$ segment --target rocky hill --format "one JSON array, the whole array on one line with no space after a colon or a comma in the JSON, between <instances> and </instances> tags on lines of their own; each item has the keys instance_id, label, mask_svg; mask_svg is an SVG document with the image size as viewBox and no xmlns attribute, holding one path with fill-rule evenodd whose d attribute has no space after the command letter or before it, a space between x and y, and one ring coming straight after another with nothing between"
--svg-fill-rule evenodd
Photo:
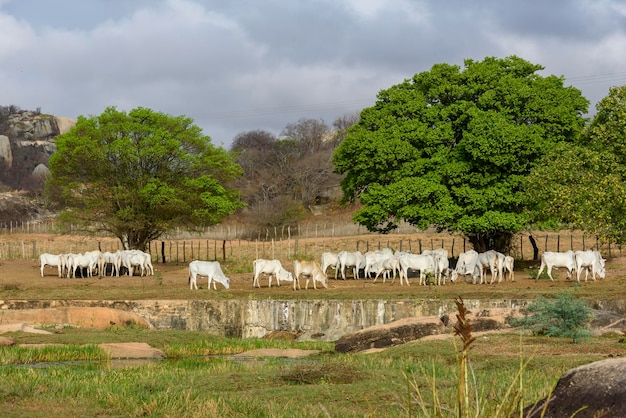
<instances>
[{"instance_id":1,"label":"rocky hill","mask_svg":"<svg viewBox=\"0 0 626 418\"><path fill-rule=\"evenodd\" d=\"M66 132L75 125L75 121L68 118L44 114L39 111L31 111L21 110L15 106L0 106L0 225L8 222L32 220L44 216L46 212L41 205L35 198L42 187L45 179L49 173L48 166L49 157L56 151L55 137Z\"/></svg>"},{"instance_id":2,"label":"rocky hill","mask_svg":"<svg viewBox=\"0 0 626 418\"><path fill-rule=\"evenodd\" d=\"M56 149L55 139L58 135L67 132L76 122L68 118L44 114L38 111L29 111L21 110L12 105L8 107L0 107L0 182L5 186L5 190L20 190L35 191L41 188L43 181L49 172L47 167L50 156Z\"/></svg>"}]
</instances>

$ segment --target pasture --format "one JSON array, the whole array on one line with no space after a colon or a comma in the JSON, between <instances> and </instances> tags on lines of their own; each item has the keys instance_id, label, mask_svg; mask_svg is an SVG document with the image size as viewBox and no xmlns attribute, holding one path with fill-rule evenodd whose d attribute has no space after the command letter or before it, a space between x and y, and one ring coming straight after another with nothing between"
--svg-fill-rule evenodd
<instances>
[{"instance_id":1,"label":"pasture","mask_svg":"<svg viewBox=\"0 0 626 418\"><path fill-rule=\"evenodd\" d=\"M34 257L0 258L0 299L52 300L56 299L95 300L178 299L244 299L253 298L268 299L317 299L321 298L362 299L379 298L392 299L441 298L510 298L531 299L537 296L558 293L568 289L575 290L577 295L591 299L622 299L626 293L626 258L614 246L608 258L608 248L603 248L607 272L607 279L578 283L574 280L567 280L564 269L555 269L553 283L543 274L539 280L534 280L540 261L533 261L531 255L525 254L525 260L515 259L515 282L476 285L458 282L454 284L419 286L417 277L411 277L409 286L401 286L398 278L393 281L353 280L349 275L347 280L334 280L334 270L328 269L328 288L305 289L301 279L302 290L294 291L291 283L285 281L281 287L274 285L268 289L268 278L260 278L260 288L253 288L253 260L258 257L278 258L289 272L293 272L293 258L286 258L286 252L281 256L276 242L272 252L272 243L248 243L241 249L232 249L224 262L219 254L217 258L224 272L230 279L230 290L219 284L217 291L207 289L207 279L201 275L198 279L198 290L190 290L188 280L188 262L162 262L157 255L153 255L155 276L134 276L78 278L72 279L58 278L56 268L46 267L41 278L39 261ZM424 248L444 245L451 251L452 237L446 234L425 234L376 236L368 235L351 237L302 239L299 243L300 253L290 256L319 261L321 252L346 248L352 250L359 246L362 250L388 246L392 248L410 247L414 250L420 245ZM86 241L85 237L60 236L56 235L11 234L0 236L0 242L45 242L46 249L63 248L63 243ZM559 244L562 250L582 248L583 242L565 235ZM544 240L548 249L554 250L557 243L555 234ZM206 240L189 240L187 250L194 245L200 246ZM457 236L455 255L462 251L462 243ZM116 245L115 239L104 240L104 245ZM205 254L196 254L202 259L207 259ZM214 259L211 253L208 259Z\"/></svg>"}]
</instances>

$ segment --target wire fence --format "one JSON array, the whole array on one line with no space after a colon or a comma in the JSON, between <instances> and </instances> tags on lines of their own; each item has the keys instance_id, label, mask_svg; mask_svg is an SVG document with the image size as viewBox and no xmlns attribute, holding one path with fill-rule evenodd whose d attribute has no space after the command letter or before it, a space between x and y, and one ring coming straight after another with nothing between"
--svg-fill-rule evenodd
<instances>
[{"instance_id":1,"label":"wire fence","mask_svg":"<svg viewBox=\"0 0 626 418\"><path fill-rule=\"evenodd\" d=\"M327 228L300 227L297 235L288 231L287 237L255 239L227 238L216 239L208 236L192 237L196 233L184 232L189 238L166 238L151 242L147 251L152 255L153 262L162 263L186 263L196 259L250 261L259 258L287 260L302 258L319 260L323 252L356 251L366 252L387 247L394 250L420 253L426 249L445 248L452 258L472 248L471 242L460 235L429 232L420 232L385 234L365 234L357 228L354 235L339 235L337 231L345 231L350 227L334 226ZM36 259L43 253L59 254L68 253L80 253L96 250L114 252L123 248L120 242L117 238L86 236L82 237L51 235L43 238L37 232L31 231L33 239L24 238L12 241L10 233L0 236L0 258L5 259L25 258ZM599 249L606 258L622 256L622 247L601 242L595 238L581 233L560 233L532 233L540 254L545 251L559 251ZM520 234L515 237L509 254L518 260L533 260L534 252L528 234ZM324 231L333 231L334 235L323 235Z\"/></svg>"}]
</instances>

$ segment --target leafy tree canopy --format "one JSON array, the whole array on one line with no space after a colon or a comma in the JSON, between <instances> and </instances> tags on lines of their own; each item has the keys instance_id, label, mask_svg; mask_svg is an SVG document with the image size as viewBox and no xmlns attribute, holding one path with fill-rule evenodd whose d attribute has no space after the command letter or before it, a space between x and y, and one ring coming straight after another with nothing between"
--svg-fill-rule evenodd
<instances>
[{"instance_id":1,"label":"leafy tree canopy","mask_svg":"<svg viewBox=\"0 0 626 418\"><path fill-rule=\"evenodd\" d=\"M51 176L46 186L46 194L49 200L66 208L61 218L89 230L99 229L113 234L119 238L126 248L144 249L147 244L175 226L215 224L242 206L235 191L228 187L229 182L241 175L241 169L222 148L215 147L189 117L172 116L143 108L136 108L127 113L110 106L99 116L79 117L75 126L68 132L56 138L57 149L49 161Z\"/></svg>"},{"instance_id":2,"label":"leafy tree canopy","mask_svg":"<svg viewBox=\"0 0 626 418\"><path fill-rule=\"evenodd\" d=\"M353 126L332 157L338 172L345 175L342 186L346 200L359 199L363 206L355 215L355 220L372 231L388 232L396 228L399 222L406 221L422 229L433 226L438 230L460 231L468 236L477 250L492 248L506 248L512 236L527 226L528 220L524 207L523 181L542 155L559 143L575 141L584 125L588 102L576 88L563 86L563 78L536 74L544 68L514 56L503 59L487 58L479 62L466 59L464 69L454 65L438 64L427 71L379 93L375 106L362 110L359 122Z\"/></svg>"},{"instance_id":3,"label":"leafy tree canopy","mask_svg":"<svg viewBox=\"0 0 626 418\"><path fill-rule=\"evenodd\" d=\"M619 243L626 243L626 150L626 86L611 88L608 95L597 104L597 112L588 128L584 130L577 145L560 144L550 150L535 167L525 181L530 218L540 226L553 227L557 225L565 225L573 229L580 229L596 235L602 239Z\"/></svg>"}]
</instances>

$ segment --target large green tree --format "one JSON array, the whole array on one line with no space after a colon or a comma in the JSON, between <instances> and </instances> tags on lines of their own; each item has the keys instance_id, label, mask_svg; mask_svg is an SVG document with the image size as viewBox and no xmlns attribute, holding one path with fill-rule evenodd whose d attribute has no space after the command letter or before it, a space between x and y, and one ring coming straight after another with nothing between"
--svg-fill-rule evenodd
<instances>
[{"instance_id":1,"label":"large green tree","mask_svg":"<svg viewBox=\"0 0 626 418\"><path fill-rule=\"evenodd\" d=\"M536 166L526 180L529 216L539 226L565 225L573 229L580 229L593 234L604 240L620 243L626 243L626 86L610 88L608 95L596 105L597 112L589 125L584 131L576 145L560 144L548 152Z\"/></svg>"},{"instance_id":2,"label":"large green tree","mask_svg":"<svg viewBox=\"0 0 626 418\"><path fill-rule=\"evenodd\" d=\"M336 170L345 176L342 186L346 200L359 199L363 206L355 215L355 220L372 231L388 232L396 228L400 221L406 221L421 229L432 228L464 233L479 252L488 248L506 249L513 235L529 224L525 207L523 181L540 157L556 144L575 141L584 125L588 102L577 88L564 86L563 77L539 75L543 67L512 56L502 59L490 57L480 61L466 60L463 69L455 65L439 64L379 93L375 105L362 111L359 122L352 127L334 155Z\"/></svg>"},{"instance_id":3,"label":"large green tree","mask_svg":"<svg viewBox=\"0 0 626 418\"><path fill-rule=\"evenodd\" d=\"M62 219L89 231L105 231L118 237L126 248L145 249L148 243L177 225L213 225L242 206L237 193L227 185L241 174L241 169L224 149L212 145L210 140L190 118L183 116L173 116L143 108L136 108L127 113L110 106L99 116L79 117L75 126L68 132L56 138L57 149L49 161L51 176L46 185L46 198L65 209L61 215Z\"/></svg>"}]
</instances>

